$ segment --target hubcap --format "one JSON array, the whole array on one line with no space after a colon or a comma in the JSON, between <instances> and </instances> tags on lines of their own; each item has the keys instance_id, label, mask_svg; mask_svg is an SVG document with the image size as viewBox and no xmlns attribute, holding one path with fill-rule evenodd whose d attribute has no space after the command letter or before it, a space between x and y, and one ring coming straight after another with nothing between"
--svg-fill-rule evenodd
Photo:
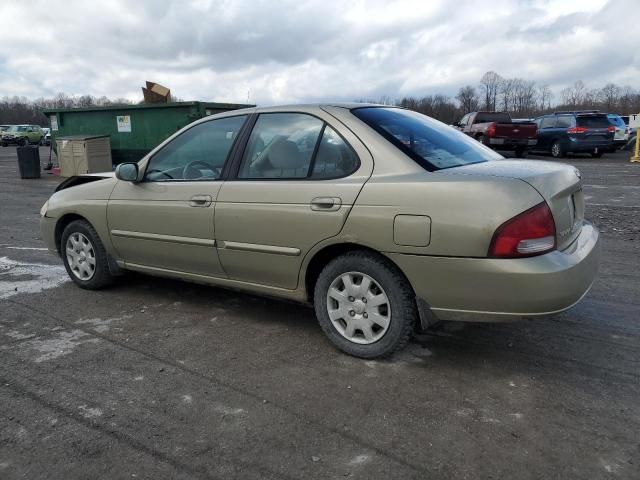
<instances>
[{"instance_id":1,"label":"hubcap","mask_svg":"<svg viewBox=\"0 0 640 480\"><path fill-rule=\"evenodd\" d=\"M66 245L66 255L69 266L74 275L79 279L86 281L91 279L95 273L96 263L95 252L91 243L87 237L81 233L75 232L69 236Z\"/></svg>"},{"instance_id":2,"label":"hubcap","mask_svg":"<svg viewBox=\"0 0 640 480\"><path fill-rule=\"evenodd\" d=\"M371 276L358 272L348 272L336 278L331 284L327 293L327 308L330 320L338 332L349 341L360 344L371 344L382 338L388 329L391 318L391 308L389 300L384 290Z\"/></svg>"},{"instance_id":3,"label":"hubcap","mask_svg":"<svg viewBox=\"0 0 640 480\"><path fill-rule=\"evenodd\" d=\"M559 155L559 151L560 149L558 144L556 143L554 143L552 147L552 153L554 156L558 156Z\"/></svg>"}]
</instances>

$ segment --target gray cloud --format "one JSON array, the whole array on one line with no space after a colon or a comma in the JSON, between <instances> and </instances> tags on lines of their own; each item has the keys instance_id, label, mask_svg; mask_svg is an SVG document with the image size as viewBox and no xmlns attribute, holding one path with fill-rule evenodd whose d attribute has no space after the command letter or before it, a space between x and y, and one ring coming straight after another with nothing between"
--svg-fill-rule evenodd
<instances>
[{"instance_id":1,"label":"gray cloud","mask_svg":"<svg viewBox=\"0 0 640 480\"><path fill-rule=\"evenodd\" d=\"M486 70L494 70L505 76L517 76L549 84L557 90L580 78L592 88L610 81L640 87L640 58L636 50L640 42L640 11L635 0L562 0L522 1L497 0L481 6L473 1L349 1L150 1L105 0L99 3L76 0L8 1L0 3L0 95L48 96L59 92L140 98L139 87L148 79L168 85L176 95L186 99L245 101L271 103L369 98L385 94L394 97L441 92L452 95L462 84L475 84Z\"/></svg>"}]
</instances>

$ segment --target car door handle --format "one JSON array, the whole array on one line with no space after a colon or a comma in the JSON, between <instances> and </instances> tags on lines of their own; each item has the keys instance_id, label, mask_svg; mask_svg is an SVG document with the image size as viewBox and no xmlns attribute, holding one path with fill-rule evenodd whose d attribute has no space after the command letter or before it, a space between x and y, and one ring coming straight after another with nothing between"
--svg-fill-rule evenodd
<instances>
[{"instance_id":1,"label":"car door handle","mask_svg":"<svg viewBox=\"0 0 640 480\"><path fill-rule=\"evenodd\" d=\"M336 211L340 209L342 202L340 198L336 197L315 197L311 202L311 209L315 211Z\"/></svg>"},{"instance_id":2,"label":"car door handle","mask_svg":"<svg viewBox=\"0 0 640 480\"><path fill-rule=\"evenodd\" d=\"M211 205L212 201L212 197L209 195L193 195L189 201L189 205L193 207L207 207Z\"/></svg>"}]
</instances>

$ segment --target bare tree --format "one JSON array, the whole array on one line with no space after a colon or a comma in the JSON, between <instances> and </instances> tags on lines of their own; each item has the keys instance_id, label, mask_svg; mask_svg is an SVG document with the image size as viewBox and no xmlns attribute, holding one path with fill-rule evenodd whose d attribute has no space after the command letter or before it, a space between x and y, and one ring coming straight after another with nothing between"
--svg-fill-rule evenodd
<instances>
[{"instance_id":1,"label":"bare tree","mask_svg":"<svg viewBox=\"0 0 640 480\"><path fill-rule=\"evenodd\" d=\"M563 103L572 107L577 108L583 106L585 99L586 93L586 87L582 80L577 80L573 85L562 90L561 94Z\"/></svg>"},{"instance_id":2,"label":"bare tree","mask_svg":"<svg viewBox=\"0 0 640 480\"><path fill-rule=\"evenodd\" d=\"M495 111L496 109L497 98L501 82L503 81L502 77L493 71L487 71L480 80L481 89L484 95L484 108L491 111Z\"/></svg>"},{"instance_id":3,"label":"bare tree","mask_svg":"<svg viewBox=\"0 0 640 480\"><path fill-rule=\"evenodd\" d=\"M538 87L538 97L540 101L539 108L542 111L549 110L551 107L551 101L553 97L553 93L548 85L546 84Z\"/></svg>"},{"instance_id":4,"label":"bare tree","mask_svg":"<svg viewBox=\"0 0 640 480\"><path fill-rule=\"evenodd\" d=\"M619 106L621 93L621 88L613 83L607 83L599 92L599 100L603 107L606 111L611 112L615 110Z\"/></svg>"},{"instance_id":5,"label":"bare tree","mask_svg":"<svg viewBox=\"0 0 640 480\"><path fill-rule=\"evenodd\" d=\"M478 110L479 104L479 99L476 91L474 87L470 85L465 86L460 88L456 98L460 104L463 114L464 114Z\"/></svg>"},{"instance_id":6,"label":"bare tree","mask_svg":"<svg viewBox=\"0 0 640 480\"><path fill-rule=\"evenodd\" d=\"M499 92L501 99L501 110L508 112L509 111L513 110L514 96L516 85L518 80L506 78L501 81L499 85Z\"/></svg>"}]
</instances>

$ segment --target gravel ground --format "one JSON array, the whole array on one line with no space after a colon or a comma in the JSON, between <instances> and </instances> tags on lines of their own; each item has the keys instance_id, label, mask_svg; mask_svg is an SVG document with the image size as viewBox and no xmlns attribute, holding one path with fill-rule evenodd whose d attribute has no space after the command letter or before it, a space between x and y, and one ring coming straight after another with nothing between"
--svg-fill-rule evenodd
<instances>
[{"instance_id":1,"label":"gravel ground","mask_svg":"<svg viewBox=\"0 0 640 480\"><path fill-rule=\"evenodd\" d=\"M640 164L630 164L623 154L594 158L567 158L583 172L588 218L603 230L602 270L591 291L578 306L551 319L502 324L472 324L450 328L412 343L406 350L385 361L361 361L338 353L325 339L310 309L298 305L175 281L130 274L115 288L99 292L80 291L68 280L59 260L44 251L38 229L38 210L59 180L47 175L38 180L18 180L14 148L0 149L0 452L0 478L123 478L240 478L356 478L367 479L480 478L557 479L640 478L640 254L638 230L640 218Z\"/></svg>"}]
</instances>

